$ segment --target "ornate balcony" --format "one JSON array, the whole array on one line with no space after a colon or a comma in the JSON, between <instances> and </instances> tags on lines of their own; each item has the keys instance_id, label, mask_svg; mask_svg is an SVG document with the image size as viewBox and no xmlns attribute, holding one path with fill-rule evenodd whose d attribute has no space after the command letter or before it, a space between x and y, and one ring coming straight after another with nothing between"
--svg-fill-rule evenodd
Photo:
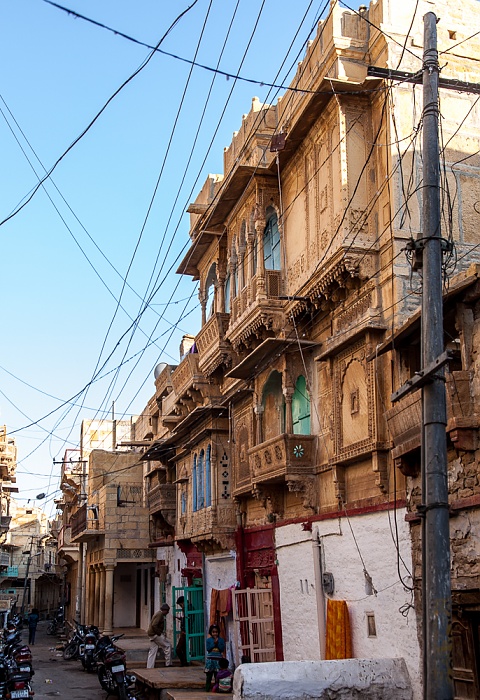
<instances>
[{"instance_id":1,"label":"ornate balcony","mask_svg":"<svg viewBox=\"0 0 480 700\"><path fill-rule=\"evenodd\" d=\"M235 511L233 503L226 503L215 507L213 506L183 515L177 521L176 536L177 540L189 539L203 550L211 553L219 549L232 549L234 545Z\"/></svg>"},{"instance_id":2,"label":"ornate balcony","mask_svg":"<svg viewBox=\"0 0 480 700\"><path fill-rule=\"evenodd\" d=\"M176 488L175 484L166 484L157 484L150 489L147 494L147 502L150 515L161 512L167 522L173 521L176 507Z\"/></svg>"},{"instance_id":3,"label":"ornate balcony","mask_svg":"<svg viewBox=\"0 0 480 700\"><path fill-rule=\"evenodd\" d=\"M254 276L232 301L232 310L229 327L226 335L235 350L250 336L257 336L261 340L273 334L277 337L282 337L287 331L287 324L283 308L283 302L280 298L282 291L282 281L281 272L276 270L265 270L265 277L259 280L258 276Z\"/></svg>"},{"instance_id":4,"label":"ornate balcony","mask_svg":"<svg viewBox=\"0 0 480 700\"><path fill-rule=\"evenodd\" d=\"M89 506L85 504L78 509L71 517L70 521L71 529L71 539L72 543L76 542L87 541L101 534L105 534L104 512Z\"/></svg>"},{"instance_id":5,"label":"ornate balcony","mask_svg":"<svg viewBox=\"0 0 480 700\"><path fill-rule=\"evenodd\" d=\"M287 481L295 481L304 477L314 476L316 436L309 435L282 434L250 449L248 452L253 484Z\"/></svg>"},{"instance_id":6,"label":"ornate balcony","mask_svg":"<svg viewBox=\"0 0 480 700\"><path fill-rule=\"evenodd\" d=\"M164 421L170 417L176 415L175 410L177 399L176 393L173 390L163 398L162 403L161 410L162 418Z\"/></svg>"},{"instance_id":7,"label":"ornate balcony","mask_svg":"<svg viewBox=\"0 0 480 700\"><path fill-rule=\"evenodd\" d=\"M231 344L226 340L225 335L228 328L230 318L230 314L224 313L214 313L198 334L195 340L198 352L200 371L207 376L211 374L230 357L231 351Z\"/></svg>"},{"instance_id":8,"label":"ornate balcony","mask_svg":"<svg viewBox=\"0 0 480 700\"><path fill-rule=\"evenodd\" d=\"M199 357L198 353L189 353L184 358L171 375L173 389L178 400L187 397L194 397L197 392L207 384L204 376L199 369Z\"/></svg>"},{"instance_id":9,"label":"ornate balcony","mask_svg":"<svg viewBox=\"0 0 480 700\"><path fill-rule=\"evenodd\" d=\"M419 469L419 456L414 460L412 454L420 447L421 439L422 412L421 407L421 390L417 390L405 396L386 412L387 425L394 446L391 452L396 464L407 476L415 476ZM466 450L476 450L479 421L474 412L474 406L470 391L471 375L466 371L446 372L447 432L451 441L457 449Z\"/></svg>"},{"instance_id":10,"label":"ornate balcony","mask_svg":"<svg viewBox=\"0 0 480 700\"><path fill-rule=\"evenodd\" d=\"M169 365L167 364L163 369L158 376L155 381L156 393L156 397L160 399L166 395L172 388L171 376L176 366Z\"/></svg>"}]
</instances>

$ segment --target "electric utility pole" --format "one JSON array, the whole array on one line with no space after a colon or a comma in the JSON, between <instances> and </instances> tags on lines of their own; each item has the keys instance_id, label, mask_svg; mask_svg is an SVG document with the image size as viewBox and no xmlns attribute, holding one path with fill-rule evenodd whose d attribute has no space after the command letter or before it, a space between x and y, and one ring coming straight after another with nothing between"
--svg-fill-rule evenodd
<instances>
[{"instance_id":1,"label":"electric utility pole","mask_svg":"<svg viewBox=\"0 0 480 700\"><path fill-rule=\"evenodd\" d=\"M444 350L442 257L451 243L442 238L441 224L438 87L480 94L480 85L440 77L437 46L436 15L430 12L424 16L424 50L422 71L414 74L369 66L368 75L407 82L423 83L423 218L422 233L410 245L415 254L415 269L420 269L422 276L421 357L422 369L391 396L391 401L395 402L413 390L422 387L422 505L417 508L422 517L422 584L424 700L453 700L454 696L451 661L451 602L447 448L446 443L446 398L444 368L451 358L451 354Z\"/></svg>"},{"instance_id":2,"label":"electric utility pole","mask_svg":"<svg viewBox=\"0 0 480 700\"><path fill-rule=\"evenodd\" d=\"M432 373L422 389L423 417L422 476L422 491L424 511L423 541L422 545L424 622L425 694L426 700L453 700L450 629L451 618L450 549L448 491L448 473L446 439L446 396L444 371L439 369ZM438 94L439 69L437 45L436 15L430 12L424 16L423 96L423 237L417 241L421 252L423 285L421 327L422 365L424 369L438 361L444 351L442 253L440 185L440 172L438 131L439 117Z\"/></svg>"}]
</instances>

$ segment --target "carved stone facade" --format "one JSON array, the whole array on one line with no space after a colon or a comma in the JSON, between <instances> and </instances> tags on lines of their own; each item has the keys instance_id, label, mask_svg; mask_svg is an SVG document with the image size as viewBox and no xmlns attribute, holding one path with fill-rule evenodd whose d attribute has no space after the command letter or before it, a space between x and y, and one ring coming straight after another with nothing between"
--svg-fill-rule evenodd
<instances>
[{"instance_id":1,"label":"carved stone facade","mask_svg":"<svg viewBox=\"0 0 480 700\"><path fill-rule=\"evenodd\" d=\"M282 656L280 603L296 605L291 571L278 569L279 549L313 543L304 559L316 582L302 578L297 590L317 593L317 620L324 619L321 571L329 564L316 559L323 537L338 535L338 552L344 548L346 562L352 555L344 533L357 527L370 534L361 546L369 552L391 535L391 509L402 523L416 500L419 412L414 398L403 416L400 406L392 408L390 397L402 374L415 373L415 349L411 343L409 358L392 359L386 336L399 329L419 302L405 250L407 236L419 231L417 191L410 191L415 174L421 179L421 164L413 147L419 125L412 109L411 87L398 86L392 99L395 125L382 81L367 79L367 57L379 65L393 64L399 53L397 44L375 28L386 21L406 43L410 25L396 4L380 2L355 14L334 4L297 70L292 90L273 107L255 100L225 155L225 173L209 177L189 211L191 245L177 271L199 281L202 324L192 349L171 374L171 388L163 381L163 425L169 429L157 450L163 451L168 483L176 486L175 539L210 555L237 548L237 578L241 586L271 586L274 612L277 660ZM456 492L467 499L478 497L473 455L477 449L476 380L471 364L463 362L447 376L450 409L448 431L452 449L463 453L455 462ZM351 601L356 623L356 646L367 656L381 653L380 647L367 646L359 626L369 608L350 573L338 566L338 586ZM419 684L417 627L398 620L399 654L408 657L409 671ZM463 355L473 354L474 343L469 332L474 315L464 298L450 337L459 341ZM477 241L470 212L457 210L458 222L452 234L466 268L469 259L465 241ZM456 138L456 119L446 110L443 127L453 138L445 157L455 163L468 148ZM384 578L386 591L397 573L387 556L370 564L377 578ZM480 158L471 147L471 160L462 166L462 177L476 187ZM385 619L407 604L403 587L385 603ZM472 99L449 94L459 109L472 107ZM407 561L412 554L406 525L401 554ZM419 66L411 52L405 58L405 70ZM480 138L477 114L470 125L476 139ZM468 71L476 75L477 63L468 59ZM368 516L378 529L363 527ZM457 564L463 573L467 566L464 556ZM460 529L468 540L466 522ZM294 643L285 642L292 656Z\"/></svg>"}]
</instances>

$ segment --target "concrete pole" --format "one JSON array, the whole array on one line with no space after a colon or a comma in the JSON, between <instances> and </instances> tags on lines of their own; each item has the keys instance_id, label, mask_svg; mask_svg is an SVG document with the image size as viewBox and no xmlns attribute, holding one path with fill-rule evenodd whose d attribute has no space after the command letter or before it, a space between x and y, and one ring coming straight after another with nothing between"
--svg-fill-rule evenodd
<instances>
[{"instance_id":1,"label":"concrete pole","mask_svg":"<svg viewBox=\"0 0 480 700\"><path fill-rule=\"evenodd\" d=\"M426 629L424 635L424 648L426 675L424 682L424 692L426 700L453 700L453 688L451 665L451 641L449 635L451 620L450 553L446 436L446 400L444 370L433 375L431 381L424 385L423 392L423 502L425 509L424 541L422 545L425 579L424 601ZM442 281L442 249L440 195L440 173L438 131L439 110L438 105L438 85L439 71L437 46L436 15L430 12L424 16L423 125L423 283L422 306L422 363L425 368L444 352Z\"/></svg>"},{"instance_id":2,"label":"concrete pole","mask_svg":"<svg viewBox=\"0 0 480 700\"><path fill-rule=\"evenodd\" d=\"M113 632L113 593L114 569L116 567L112 564L107 564L105 567L105 620L103 633L110 636Z\"/></svg>"}]
</instances>

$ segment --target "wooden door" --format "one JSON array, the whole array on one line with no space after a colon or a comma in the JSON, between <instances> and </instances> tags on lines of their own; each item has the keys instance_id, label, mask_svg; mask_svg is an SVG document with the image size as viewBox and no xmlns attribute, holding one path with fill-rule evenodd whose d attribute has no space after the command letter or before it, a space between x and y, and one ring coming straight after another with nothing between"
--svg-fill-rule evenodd
<instances>
[{"instance_id":1,"label":"wooden door","mask_svg":"<svg viewBox=\"0 0 480 700\"><path fill-rule=\"evenodd\" d=\"M239 641L239 662L244 657L248 657L252 663L258 662L275 661L276 659L272 590L268 586L259 588L250 588L234 591L234 603L233 608L236 637Z\"/></svg>"},{"instance_id":2,"label":"wooden door","mask_svg":"<svg viewBox=\"0 0 480 700\"><path fill-rule=\"evenodd\" d=\"M459 617L454 616L452 624L453 660L453 671L455 700L480 700L480 691L478 674L479 656L479 633L480 613L470 614L466 613Z\"/></svg>"}]
</instances>

